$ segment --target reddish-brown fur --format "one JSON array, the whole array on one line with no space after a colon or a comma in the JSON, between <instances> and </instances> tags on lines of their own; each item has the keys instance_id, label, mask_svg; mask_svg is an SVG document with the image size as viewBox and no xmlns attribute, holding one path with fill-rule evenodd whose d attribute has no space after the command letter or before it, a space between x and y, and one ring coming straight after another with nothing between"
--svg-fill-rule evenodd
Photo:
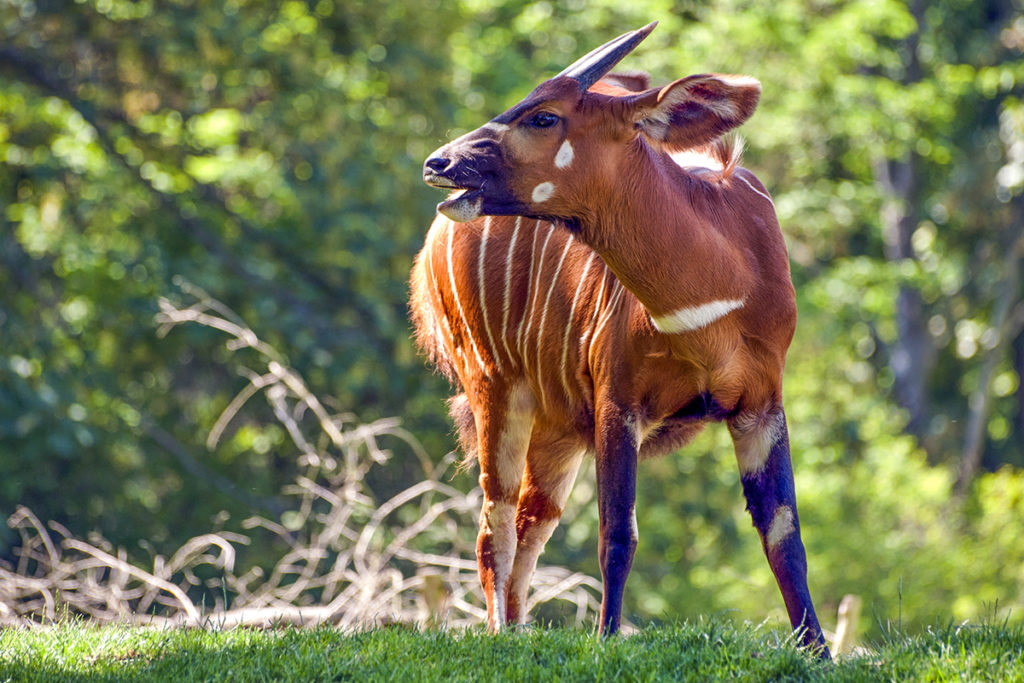
<instances>
[{"instance_id":1,"label":"reddish-brown fur","mask_svg":"<svg viewBox=\"0 0 1024 683\"><path fill-rule=\"evenodd\" d=\"M645 79L599 83L582 95L565 76L543 83L528 99L488 125L440 149L428 163L428 181L445 186L479 188L466 178L485 178L477 211L556 217L488 216L459 223L439 215L413 268L411 306L418 342L434 363L465 392L450 403L465 452L479 457L484 498L478 554L492 628L524 619L526 590L539 553L560 515L583 453L597 455L602 570L605 580L601 630L612 633L618 627L622 593L636 543L634 502L636 459L677 449L711 421L726 420L734 439L749 505L796 627L805 626L805 642L820 647L822 638L806 590L781 401L782 371L797 317L784 242L767 191L718 137L747 118L756 106L760 85L747 78L696 76L648 91ZM679 166L668 154L698 146L718 161L719 169ZM710 318L694 327L662 333L652 320L674 314L687 325ZM469 201L454 195L440 210L467 216ZM572 147L571 164L551 165L567 139ZM558 117L559 127L533 125L539 110ZM544 182L554 186L550 196L538 191Z\"/></svg>"}]
</instances>

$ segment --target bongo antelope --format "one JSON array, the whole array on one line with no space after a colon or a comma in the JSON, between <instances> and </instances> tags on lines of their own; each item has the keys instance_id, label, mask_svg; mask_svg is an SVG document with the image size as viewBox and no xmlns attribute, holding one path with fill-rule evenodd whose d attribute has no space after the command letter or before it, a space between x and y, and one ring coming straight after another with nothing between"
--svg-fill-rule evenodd
<instances>
[{"instance_id":1,"label":"bongo antelope","mask_svg":"<svg viewBox=\"0 0 1024 683\"><path fill-rule=\"evenodd\" d=\"M719 139L754 113L761 84L746 76L695 75L652 89L641 75L601 78L655 28L653 24L623 35L582 58L505 113L434 152L424 163L425 182L454 191L441 205L411 274L411 308L420 348L463 390L450 404L464 450L479 461L484 498L476 553L492 631L524 620L529 583L541 551L558 522L583 456L596 456L603 594L600 628L607 635L619 629L624 588L638 538L634 506L637 460L680 448L711 421L725 421L732 436L747 505L792 621L805 643L828 655L808 590L782 399L783 362L795 328L796 309L786 250L769 193L753 174L739 166L739 147ZM704 167L678 164L672 154L695 149L711 157Z\"/></svg>"}]
</instances>

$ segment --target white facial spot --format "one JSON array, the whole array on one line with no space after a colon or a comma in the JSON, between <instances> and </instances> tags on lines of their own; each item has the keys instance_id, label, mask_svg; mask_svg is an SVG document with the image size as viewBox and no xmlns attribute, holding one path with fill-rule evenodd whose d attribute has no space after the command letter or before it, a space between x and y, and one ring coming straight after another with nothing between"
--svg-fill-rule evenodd
<instances>
[{"instance_id":1,"label":"white facial spot","mask_svg":"<svg viewBox=\"0 0 1024 683\"><path fill-rule=\"evenodd\" d=\"M555 160L555 167L559 169L564 169L568 167L572 164L574 157L574 150L569 140L568 139L563 142L556 155Z\"/></svg>"},{"instance_id":2,"label":"white facial spot","mask_svg":"<svg viewBox=\"0 0 1024 683\"><path fill-rule=\"evenodd\" d=\"M789 535L795 531L793 510L788 506L780 506L775 513L766 537L766 543L769 548L773 548L786 539Z\"/></svg>"},{"instance_id":3,"label":"white facial spot","mask_svg":"<svg viewBox=\"0 0 1024 683\"><path fill-rule=\"evenodd\" d=\"M534 203L543 203L552 197L556 188L552 182L543 182L535 187L532 192L531 198Z\"/></svg>"},{"instance_id":4,"label":"white facial spot","mask_svg":"<svg viewBox=\"0 0 1024 683\"><path fill-rule=\"evenodd\" d=\"M483 128L492 130L496 132L504 132L509 129L509 125L494 122L490 122L481 127Z\"/></svg>"}]
</instances>

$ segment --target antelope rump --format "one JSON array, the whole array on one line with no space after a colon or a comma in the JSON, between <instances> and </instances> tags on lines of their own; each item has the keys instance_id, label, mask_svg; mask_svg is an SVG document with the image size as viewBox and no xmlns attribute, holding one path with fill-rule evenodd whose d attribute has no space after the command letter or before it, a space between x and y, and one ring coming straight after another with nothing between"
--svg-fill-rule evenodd
<instances>
[{"instance_id":1,"label":"antelope rump","mask_svg":"<svg viewBox=\"0 0 1024 683\"><path fill-rule=\"evenodd\" d=\"M761 84L747 76L694 75L651 89L646 75L608 73L654 29L652 24L620 37L586 55L502 115L437 150L424 163L425 182L454 191L441 205L411 274L411 309L419 346L461 391L450 403L465 454L478 460L484 499L476 552L492 631L525 620L529 584L540 553L557 524L584 455L595 456L603 595L599 629L606 635L619 629L624 589L638 537L634 505L638 460L679 448L711 421L725 422L732 436L746 502L793 625L805 644L829 656L808 590L782 397L782 371L797 317L786 249L769 193L753 174L739 166L740 145L720 138L754 113Z\"/></svg>"}]
</instances>

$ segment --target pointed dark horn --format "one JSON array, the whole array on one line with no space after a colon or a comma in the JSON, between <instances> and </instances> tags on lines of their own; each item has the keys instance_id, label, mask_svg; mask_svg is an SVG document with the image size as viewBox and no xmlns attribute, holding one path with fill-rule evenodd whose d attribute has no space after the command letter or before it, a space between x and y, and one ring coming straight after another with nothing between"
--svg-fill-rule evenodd
<instances>
[{"instance_id":1,"label":"pointed dark horn","mask_svg":"<svg viewBox=\"0 0 1024 683\"><path fill-rule=\"evenodd\" d=\"M624 34L587 54L562 71L558 76L565 76L577 80L582 91L586 90L609 71L651 33L659 22L655 21L644 27Z\"/></svg>"}]
</instances>

